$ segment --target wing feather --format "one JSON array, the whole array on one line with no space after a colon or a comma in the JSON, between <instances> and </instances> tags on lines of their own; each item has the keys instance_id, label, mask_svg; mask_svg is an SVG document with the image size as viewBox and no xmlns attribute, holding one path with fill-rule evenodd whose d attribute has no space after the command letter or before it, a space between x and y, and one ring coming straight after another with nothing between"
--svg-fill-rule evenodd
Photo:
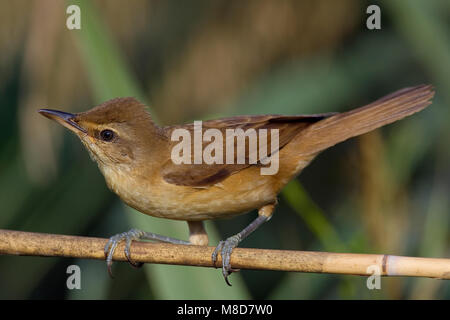
<instances>
[{"instance_id":1,"label":"wing feather","mask_svg":"<svg viewBox=\"0 0 450 320\"><path fill-rule=\"evenodd\" d=\"M223 139L223 162L225 162L225 157L227 148L226 141L226 130L239 128L246 132L250 129L256 130L256 135L258 136L259 129L267 129L267 155L270 156L271 136L270 129L278 129L279 137L279 149L274 151L277 152L296 136L299 132L303 130L311 124L321 120L334 114L335 113L325 113L327 114L304 115L294 116L272 115L240 116L206 121L202 122L202 129L203 133L208 129L214 128L221 131ZM256 163L249 163L251 158L248 138L245 139L245 164L237 164L238 145L232 141L234 150L234 161L231 165L226 163L220 164L176 164L170 159L163 165L161 173L165 181L172 184L187 186L200 187L210 186L218 183L233 174L252 165L261 165L259 155L259 149L252 150L255 152ZM177 141L171 141L170 137L175 129L187 129L191 136L191 159L193 159L194 127L193 123L188 125L172 126L164 128L166 134L169 138L170 149L180 142ZM203 150L210 143L203 141Z\"/></svg>"}]
</instances>

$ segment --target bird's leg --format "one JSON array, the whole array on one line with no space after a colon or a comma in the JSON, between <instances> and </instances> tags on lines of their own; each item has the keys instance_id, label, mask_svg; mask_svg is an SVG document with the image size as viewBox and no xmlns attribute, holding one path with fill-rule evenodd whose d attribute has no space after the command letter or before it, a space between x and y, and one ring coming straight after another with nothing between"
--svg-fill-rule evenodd
<instances>
[{"instance_id":1,"label":"bird's leg","mask_svg":"<svg viewBox=\"0 0 450 320\"><path fill-rule=\"evenodd\" d=\"M208 236L204 228L203 221L187 221L189 229L189 240L191 244L198 245L207 246L209 241Z\"/></svg>"},{"instance_id":2,"label":"bird's leg","mask_svg":"<svg viewBox=\"0 0 450 320\"><path fill-rule=\"evenodd\" d=\"M258 213L258 217L239 233L226 239L225 241L220 241L218 245L215 249L212 255L212 261L215 266L219 252L222 257L222 272L226 282L231 287L228 277L231 273L238 270L232 268L230 262L231 255L234 248L238 246L239 243L247 237L261 225L270 219L275 208L275 204L269 204L259 209Z\"/></svg>"},{"instance_id":3,"label":"bird's leg","mask_svg":"<svg viewBox=\"0 0 450 320\"><path fill-rule=\"evenodd\" d=\"M125 250L125 254L130 264L135 267L139 267L142 266L142 263L136 263L131 260L130 251L130 247L133 240L154 240L159 242L163 242L175 244L182 244L187 245L191 244L190 242L177 239L165 236L143 231L136 229L132 229L127 232L125 232L112 236L107 243L104 248L108 271L111 277L113 277L111 268L113 255L117 246L120 242L124 240L126 241Z\"/></svg>"}]
</instances>

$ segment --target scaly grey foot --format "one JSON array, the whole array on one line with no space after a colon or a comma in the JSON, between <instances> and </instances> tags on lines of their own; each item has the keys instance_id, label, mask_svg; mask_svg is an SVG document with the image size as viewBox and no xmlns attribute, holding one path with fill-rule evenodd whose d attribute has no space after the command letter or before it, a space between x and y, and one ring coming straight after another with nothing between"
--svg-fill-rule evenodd
<instances>
[{"instance_id":1,"label":"scaly grey foot","mask_svg":"<svg viewBox=\"0 0 450 320\"><path fill-rule=\"evenodd\" d=\"M105 246L104 250L107 264L108 273L113 277L112 270L112 259L116 248L118 244L124 240L126 241L126 243L124 251L128 261L133 267L141 267L144 263L137 263L132 260L130 250L131 244L133 240L155 240L161 242L166 242L176 244L180 244L189 245L190 242L185 241L160 235L135 229L132 229L126 232L120 233L111 237Z\"/></svg>"},{"instance_id":2,"label":"scaly grey foot","mask_svg":"<svg viewBox=\"0 0 450 320\"><path fill-rule=\"evenodd\" d=\"M246 227L237 234L228 238L224 241L220 241L214 251L212 255L212 262L215 267L217 259L219 253L221 254L222 260L222 273L227 284L231 287L231 284L228 279L228 276L233 272L239 271L239 269L232 269L230 262L231 256L233 249L237 247L240 242L247 237L263 223L270 219L270 216L260 215ZM259 210L262 212L268 208L270 210L270 214L273 211L274 205L268 205Z\"/></svg>"},{"instance_id":3,"label":"scaly grey foot","mask_svg":"<svg viewBox=\"0 0 450 320\"><path fill-rule=\"evenodd\" d=\"M212 255L212 261L215 266L219 252L222 258L222 273L227 284L231 287L231 284L228 279L228 276L233 272L240 271L237 269L233 269L230 264L231 254L234 248L241 242L241 238L239 234L237 234L231 237L230 237L224 241L220 241L214 251Z\"/></svg>"}]
</instances>

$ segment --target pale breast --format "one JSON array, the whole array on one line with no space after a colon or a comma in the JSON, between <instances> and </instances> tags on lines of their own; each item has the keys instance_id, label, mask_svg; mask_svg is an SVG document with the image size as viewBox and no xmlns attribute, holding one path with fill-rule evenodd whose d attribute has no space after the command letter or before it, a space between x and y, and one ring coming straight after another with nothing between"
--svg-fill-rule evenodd
<instances>
[{"instance_id":1,"label":"pale breast","mask_svg":"<svg viewBox=\"0 0 450 320\"><path fill-rule=\"evenodd\" d=\"M220 183L207 188L195 188L170 184L155 176L151 178L137 176L132 173L107 169L102 170L109 188L118 195L128 205L143 213L153 216L171 219L192 221L234 216L259 208L265 205L276 201L276 192L273 188L273 176L261 176L258 168L249 168L231 176Z\"/></svg>"}]
</instances>

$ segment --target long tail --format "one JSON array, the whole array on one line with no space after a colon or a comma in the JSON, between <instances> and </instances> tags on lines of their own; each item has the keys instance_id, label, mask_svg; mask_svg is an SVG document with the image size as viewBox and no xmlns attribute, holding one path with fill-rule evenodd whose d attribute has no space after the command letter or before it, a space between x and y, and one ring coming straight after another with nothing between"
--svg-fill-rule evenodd
<instances>
[{"instance_id":1,"label":"long tail","mask_svg":"<svg viewBox=\"0 0 450 320\"><path fill-rule=\"evenodd\" d=\"M363 134L385 125L396 121L420 111L431 104L431 100L434 95L433 89L431 85L420 85L415 87L405 88L379 99L372 103L362 107L346 112L337 114L313 124L302 132L301 141L298 149L302 155L306 155L315 154L325 149L350 138L356 136Z\"/></svg>"}]
</instances>

